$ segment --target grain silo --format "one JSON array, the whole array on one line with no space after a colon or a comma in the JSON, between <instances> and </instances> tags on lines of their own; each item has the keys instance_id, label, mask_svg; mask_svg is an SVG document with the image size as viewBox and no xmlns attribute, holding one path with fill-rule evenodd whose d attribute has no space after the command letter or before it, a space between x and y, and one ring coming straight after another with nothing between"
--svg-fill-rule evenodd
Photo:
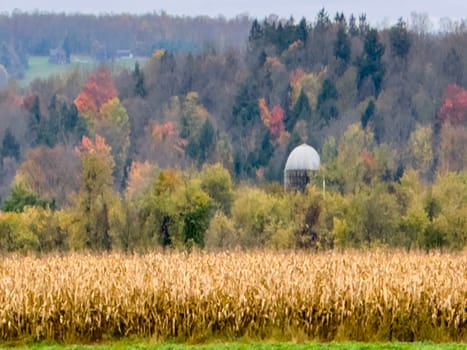
<instances>
[{"instance_id":1,"label":"grain silo","mask_svg":"<svg viewBox=\"0 0 467 350\"><path fill-rule=\"evenodd\" d=\"M292 150L287 160L284 171L284 186L286 191L295 190L304 192L307 185L310 181L313 171L318 171L320 168L320 156L314 148L305 143L303 143Z\"/></svg>"}]
</instances>

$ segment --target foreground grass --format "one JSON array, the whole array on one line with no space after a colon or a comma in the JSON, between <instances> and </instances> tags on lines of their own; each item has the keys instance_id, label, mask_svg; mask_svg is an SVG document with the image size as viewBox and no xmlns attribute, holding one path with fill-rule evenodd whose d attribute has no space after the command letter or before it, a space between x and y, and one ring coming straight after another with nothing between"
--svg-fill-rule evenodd
<instances>
[{"instance_id":1,"label":"foreground grass","mask_svg":"<svg viewBox=\"0 0 467 350\"><path fill-rule=\"evenodd\" d=\"M179 350L245 350L249 349L256 350L375 350L379 349L386 350L466 350L467 344L463 344L447 343L443 344L425 343L363 343L353 342L331 343L306 343L300 344L281 342L274 343L264 342L238 343L217 343L198 345L168 344L134 343L123 342L103 345L79 345L37 344L18 346L14 349L51 350L61 350L65 349L82 350L111 350L136 349ZM0 349L6 348L11 349L11 347L0 344Z\"/></svg>"},{"instance_id":2,"label":"foreground grass","mask_svg":"<svg viewBox=\"0 0 467 350\"><path fill-rule=\"evenodd\" d=\"M212 340L249 339L301 342L310 341L352 341L375 342L404 341L467 342L467 251L450 254L432 253L428 254L387 251L365 252L361 251L314 253L307 252L237 251L216 253L194 252L151 253L144 255L107 254L95 255L76 254L43 257L5 256L0 261L0 339L11 341L23 339L81 343L107 341L132 337L157 339L162 342L174 340L179 343L208 343Z\"/></svg>"}]
</instances>

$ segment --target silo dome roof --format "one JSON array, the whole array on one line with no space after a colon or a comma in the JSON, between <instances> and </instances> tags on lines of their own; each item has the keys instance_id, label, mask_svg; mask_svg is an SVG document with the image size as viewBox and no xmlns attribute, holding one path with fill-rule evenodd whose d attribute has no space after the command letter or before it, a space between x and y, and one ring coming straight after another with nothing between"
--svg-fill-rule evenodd
<instances>
[{"instance_id":1,"label":"silo dome roof","mask_svg":"<svg viewBox=\"0 0 467 350\"><path fill-rule=\"evenodd\" d=\"M290 170L320 170L320 157L316 150L312 147L305 143L303 143L292 150L287 160L285 167L285 171Z\"/></svg>"}]
</instances>

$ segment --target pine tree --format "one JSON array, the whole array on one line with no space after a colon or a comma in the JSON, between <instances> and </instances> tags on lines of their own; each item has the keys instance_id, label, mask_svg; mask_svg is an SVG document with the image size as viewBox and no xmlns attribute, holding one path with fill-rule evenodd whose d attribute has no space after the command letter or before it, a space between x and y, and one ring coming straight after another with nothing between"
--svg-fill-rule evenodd
<instances>
[{"instance_id":1,"label":"pine tree","mask_svg":"<svg viewBox=\"0 0 467 350\"><path fill-rule=\"evenodd\" d=\"M367 34L364 41L364 51L361 56L358 57L357 62L357 88L360 90L366 78L371 78L374 89L374 95L378 96L381 90L385 71L385 67L382 61L382 57L385 51L384 45L379 41L377 29L370 29Z\"/></svg>"},{"instance_id":2,"label":"pine tree","mask_svg":"<svg viewBox=\"0 0 467 350\"><path fill-rule=\"evenodd\" d=\"M144 84L144 74L142 70L141 70L138 62L136 62L132 76L133 76L134 84L134 91L136 95L142 97L140 98L144 98L147 94Z\"/></svg>"},{"instance_id":3,"label":"pine tree","mask_svg":"<svg viewBox=\"0 0 467 350\"><path fill-rule=\"evenodd\" d=\"M6 157L11 157L17 159L15 160L19 160L20 156L20 146L16 139L14 135L9 128L7 128L4 134L3 140L2 141L2 145L0 153L2 159Z\"/></svg>"}]
</instances>

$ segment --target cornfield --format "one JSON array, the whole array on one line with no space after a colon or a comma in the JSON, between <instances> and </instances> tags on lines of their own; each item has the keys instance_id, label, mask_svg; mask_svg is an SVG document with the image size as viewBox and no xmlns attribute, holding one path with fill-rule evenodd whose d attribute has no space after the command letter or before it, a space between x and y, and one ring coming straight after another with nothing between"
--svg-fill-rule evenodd
<instances>
[{"instance_id":1,"label":"cornfield","mask_svg":"<svg viewBox=\"0 0 467 350\"><path fill-rule=\"evenodd\" d=\"M228 339L240 337L298 340L400 340L467 341L467 252L455 253L353 252L332 252L316 254L307 252L237 252L151 253L143 255L128 255L115 253L98 255L75 254L41 257L5 256L0 260L0 339L7 340L25 339L71 341L92 341L130 336L147 337L158 339L202 340L217 337Z\"/></svg>"}]
</instances>

